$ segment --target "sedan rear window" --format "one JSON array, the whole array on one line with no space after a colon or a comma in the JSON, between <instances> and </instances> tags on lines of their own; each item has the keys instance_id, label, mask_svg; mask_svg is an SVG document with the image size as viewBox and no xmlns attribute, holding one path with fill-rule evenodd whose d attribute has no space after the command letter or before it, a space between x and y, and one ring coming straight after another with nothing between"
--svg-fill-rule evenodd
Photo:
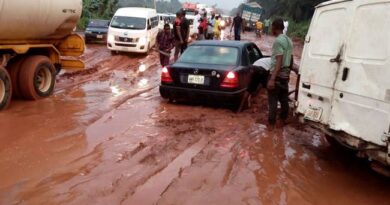
<instances>
[{"instance_id":1,"label":"sedan rear window","mask_svg":"<svg viewBox=\"0 0 390 205\"><path fill-rule=\"evenodd\" d=\"M178 62L183 63L206 64L223 65L237 65L238 57L238 49L233 47L211 46L200 45L198 46L190 46L183 54L178 61Z\"/></svg>"}]
</instances>

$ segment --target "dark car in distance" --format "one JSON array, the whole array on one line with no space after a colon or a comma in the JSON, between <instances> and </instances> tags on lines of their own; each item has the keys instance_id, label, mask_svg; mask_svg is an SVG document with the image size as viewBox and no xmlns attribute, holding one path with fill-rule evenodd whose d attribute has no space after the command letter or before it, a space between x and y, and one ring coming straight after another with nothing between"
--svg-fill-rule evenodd
<instances>
[{"instance_id":1,"label":"dark car in distance","mask_svg":"<svg viewBox=\"0 0 390 205\"><path fill-rule=\"evenodd\" d=\"M263 57L261 51L254 43L238 41L197 41L187 48L177 62L162 69L160 91L162 97L171 101L183 101L216 102L231 105L234 110L239 111L246 107L250 106L250 100L253 93L257 90L260 85L264 85L264 81L268 76L268 72L258 67L253 66L254 62Z\"/></svg>"},{"instance_id":2,"label":"dark car in distance","mask_svg":"<svg viewBox=\"0 0 390 205\"><path fill-rule=\"evenodd\" d=\"M108 30L110 22L111 21L107 20L93 19L94 20L90 20L86 28L85 33L85 42L88 43L92 42L93 41L97 42L97 41L106 43L107 38Z\"/></svg>"}]
</instances>

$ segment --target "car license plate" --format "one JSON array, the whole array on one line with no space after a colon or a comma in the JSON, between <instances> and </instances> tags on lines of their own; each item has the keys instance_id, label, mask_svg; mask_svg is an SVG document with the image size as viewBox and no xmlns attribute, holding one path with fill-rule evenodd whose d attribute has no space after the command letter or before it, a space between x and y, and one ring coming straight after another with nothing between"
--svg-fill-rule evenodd
<instances>
[{"instance_id":1,"label":"car license plate","mask_svg":"<svg viewBox=\"0 0 390 205\"><path fill-rule=\"evenodd\" d=\"M190 84L194 84L203 85L205 82L205 77L200 75L188 75L188 83Z\"/></svg>"},{"instance_id":2,"label":"car license plate","mask_svg":"<svg viewBox=\"0 0 390 205\"><path fill-rule=\"evenodd\" d=\"M103 35L97 35L98 40L99 39L103 39Z\"/></svg>"},{"instance_id":3,"label":"car license plate","mask_svg":"<svg viewBox=\"0 0 390 205\"><path fill-rule=\"evenodd\" d=\"M310 108L306 110L305 115L305 119L313 121L318 122L321 120L323 110L321 109L323 108L316 108L310 107Z\"/></svg>"}]
</instances>

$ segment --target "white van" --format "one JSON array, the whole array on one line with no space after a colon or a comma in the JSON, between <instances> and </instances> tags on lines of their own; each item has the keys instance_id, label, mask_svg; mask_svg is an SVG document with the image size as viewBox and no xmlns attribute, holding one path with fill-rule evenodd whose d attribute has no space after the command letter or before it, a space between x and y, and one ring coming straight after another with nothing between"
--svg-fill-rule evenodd
<instances>
[{"instance_id":1,"label":"white van","mask_svg":"<svg viewBox=\"0 0 390 205\"><path fill-rule=\"evenodd\" d=\"M297 111L306 121L323 129L331 140L358 151L360 156L368 158L377 170L385 172L390 164L390 41L390 0L339 0L326 2L317 6L305 43L301 65L301 79ZM386 165L380 167L376 165Z\"/></svg>"},{"instance_id":2,"label":"white van","mask_svg":"<svg viewBox=\"0 0 390 205\"><path fill-rule=\"evenodd\" d=\"M147 53L156 43L156 39L158 32L158 18L157 13L155 9L143 8L134 8L124 8L118 9L113 18L110 25L108 33L107 44L108 49L114 52L117 51L129 52L142 53Z\"/></svg>"},{"instance_id":3,"label":"white van","mask_svg":"<svg viewBox=\"0 0 390 205\"><path fill-rule=\"evenodd\" d=\"M163 30L165 24L169 24L172 30L173 28L173 22L175 21L175 17L177 17L173 14L168 14L158 13L159 23L158 27L160 29L158 30Z\"/></svg>"}]
</instances>

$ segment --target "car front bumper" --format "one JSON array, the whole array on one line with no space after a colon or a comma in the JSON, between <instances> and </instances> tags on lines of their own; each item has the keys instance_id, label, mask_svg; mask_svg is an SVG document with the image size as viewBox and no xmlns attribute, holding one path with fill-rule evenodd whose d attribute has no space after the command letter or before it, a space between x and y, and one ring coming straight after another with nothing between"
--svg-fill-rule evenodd
<instances>
[{"instance_id":1,"label":"car front bumper","mask_svg":"<svg viewBox=\"0 0 390 205\"><path fill-rule=\"evenodd\" d=\"M163 98L168 99L187 101L197 102L204 103L219 103L224 104L235 105L241 102L241 99L247 89L240 89L242 90L227 92L229 91L217 91L203 90L187 88L165 85L160 85L160 93Z\"/></svg>"},{"instance_id":2,"label":"car front bumper","mask_svg":"<svg viewBox=\"0 0 390 205\"><path fill-rule=\"evenodd\" d=\"M106 41L107 39L107 34L99 34L89 33L85 33L85 39L88 40Z\"/></svg>"}]
</instances>

